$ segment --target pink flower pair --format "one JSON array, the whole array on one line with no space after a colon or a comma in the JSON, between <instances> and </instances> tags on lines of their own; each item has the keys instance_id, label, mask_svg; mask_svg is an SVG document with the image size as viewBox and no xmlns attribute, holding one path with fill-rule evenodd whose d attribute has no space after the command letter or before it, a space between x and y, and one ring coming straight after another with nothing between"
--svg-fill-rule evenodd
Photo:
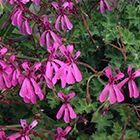
<instances>
[{"instance_id":1,"label":"pink flower pair","mask_svg":"<svg viewBox=\"0 0 140 140\"><path fill-rule=\"evenodd\" d=\"M34 64L34 66L30 68L30 66L28 62L24 62L22 65L23 69L24 69L26 74L21 87L19 95L22 97L25 103L30 103L30 102L34 104L35 104L37 99L36 96L38 96L40 100L43 100L44 98L44 96L40 87L37 81L37 75L35 74L39 69L41 67L41 63L38 63Z\"/></svg>"},{"instance_id":2,"label":"pink flower pair","mask_svg":"<svg viewBox=\"0 0 140 140\"><path fill-rule=\"evenodd\" d=\"M73 119L77 117L76 113L74 111L69 102L75 95L75 93L74 92L70 92L68 95L64 95L61 91L58 93L58 95L64 102L64 103L61 107L57 113L56 117L58 120L61 119L61 118L64 112L64 121L67 123L69 123L71 118L72 119Z\"/></svg>"},{"instance_id":3,"label":"pink flower pair","mask_svg":"<svg viewBox=\"0 0 140 140\"><path fill-rule=\"evenodd\" d=\"M64 138L71 130L72 128L69 126L67 126L64 131L62 128L58 127L57 130L57 134L55 138L55 140L66 140L66 138Z\"/></svg>"}]
</instances>

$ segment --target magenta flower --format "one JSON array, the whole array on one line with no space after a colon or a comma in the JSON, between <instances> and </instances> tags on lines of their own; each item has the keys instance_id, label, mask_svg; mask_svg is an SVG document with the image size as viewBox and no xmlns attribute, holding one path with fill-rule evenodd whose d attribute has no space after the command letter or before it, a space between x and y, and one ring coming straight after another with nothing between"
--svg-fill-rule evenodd
<instances>
[{"instance_id":1,"label":"magenta flower","mask_svg":"<svg viewBox=\"0 0 140 140\"><path fill-rule=\"evenodd\" d=\"M71 118L72 119L73 119L77 117L76 113L74 111L69 102L75 95L75 93L74 92L70 92L68 95L64 95L61 91L58 93L58 95L64 102L64 103L61 107L57 113L56 117L58 120L61 119L61 118L64 112L64 121L67 123L69 123Z\"/></svg>"},{"instance_id":2,"label":"magenta flower","mask_svg":"<svg viewBox=\"0 0 140 140\"><path fill-rule=\"evenodd\" d=\"M106 1L108 0L100 0L100 12L103 13L105 12L105 4L107 8L109 11L112 11L112 8L110 4L108 4L110 3Z\"/></svg>"},{"instance_id":3,"label":"magenta flower","mask_svg":"<svg viewBox=\"0 0 140 140\"><path fill-rule=\"evenodd\" d=\"M22 131L18 133L16 133L10 136L11 138L15 138L13 139L6 139L9 140L15 140L20 138L22 140L30 140L29 134L32 129L38 124L37 120L33 120L30 125L27 125L27 123L25 119L21 119L20 122L22 127Z\"/></svg>"},{"instance_id":4,"label":"magenta flower","mask_svg":"<svg viewBox=\"0 0 140 140\"><path fill-rule=\"evenodd\" d=\"M71 30L73 27L73 25L69 19L64 13L63 15L59 15L57 19L55 24L55 28L59 31L60 31L60 24L61 22L61 26L62 30L67 31Z\"/></svg>"},{"instance_id":5,"label":"magenta flower","mask_svg":"<svg viewBox=\"0 0 140 140\"><path fill-rule=\"evenodd\" d=\"M71 30L73 27L73 25L65 13L64 15L65 12L63 11L66 9L67 5L63 5L62 7L58 7L60 6L55 2L53 2L51 3L54 8L59 12L59 16L58 16L55 24L55 28L59 31L60 31L60 24L61 22L61 26L62 30L67 31Z\"/></svg>"},{"instance_id":6,"label":"magenta flower","mask_svg":"<svg viewBox=\"0 0 140 140\"><path fill-rule=\"evenodd\" d=\"M57 43L57 44L61 45L62 43L61 39L51 30L50 24L47 17L44 17L44 22L43 22L45 26L46 29L42 34L40 38L40 44L43 48L46 43L47 48L49 48L53 47L53 45Z\"/></svg>"},{"instance_id":7,"label":"magenta flower","mask_svg":"<svg viewBox=\"0 0 140 140\"><path fill-rule=\"evenodd\" d=\"M35 120L34 119L30 125L27 125L27 123L25 119L21 119L20 122L23 129L21 133L20 132L20 136L21 140L30 140L30 137L28 136L30 131L39 123Z\"/></svg>"},{"instance_id":8,"label":"magenta flower","mask_svg":"<svg viewBox=\"0 0 140 140\"><path fill-rule=\"evenodd\" d=\"M140 69L136 70L133 74L132 71L133 67L131 66L129 66L127 72L129 76L129 77L124 79L123 81L118 84L119 89L120 88L127 82L128 82L129 96L130 98L135 97L133 98L138 98L140 94L139 93L138 88L134 80L136 78L140 76Z\"/></svg>"},{"instance_id":9,"label":"magenta flower","mask_svg":"<svg viewBox=\"0 0 140 140\"><path fill-rule=\"evenodd\" d=\"M101 93L99 98L100 102L104 102L106 100L108 92L109 91L110 95L109 97L111 105L112 103L113 105L116 101L121 102L124 100L124 97L122 93L119 88L115 83L117 81L124 77L124 74L120 72L115 76L112 75L112 71L110 67L108 67L105 69L105 73L108 79L109 79L107 84Z\"/></svg>"},{"instance_id":10,"label":"magenta flower","mask_svg":"<svg viewBox=\"0 0 140 140\"><path fill-rule=\"evenodd\" d=\"M58 127L57 130L57 134L55 138L55 140L66 140L68 139L64 138L71 130L72 128L69 126L67 126L64 131L62 128Z\"/></svg>"},{"instance_id":11,"label":"magenta flower","mask_svg":"<svg viewBox=\"0 0 140 140\"><path fill-rule=\"evenodd\" d=\"M66 60L65 63L60 63L61 67L56 73L55 78L54 76L53 81L56 81L60 79L61 80L61 84L63 88L66 86L66 83L70 84L74 84L76 82L80 82L82 79L82 75L79 69L76 64L76 60L79 56L80 55L80 51L77 51L74 56L72 56L73 50L73 45L68 45L67 47L63 46L60 47L60 49L61 53L65 56Z\"/></svg>"},{"instance_id":12,"label":"magenta flower","mask_svg":"<svg viewBox=\"0 0 140 140\"><path fill-rule=\"evenodd\" d=\"M32 33L32 28L30 27L28 19L25 17L23 17L23 12L20 8L16 8L12 14L11 18L12 22L12 23L14 26L18 26L20 28L20 32L24 34L28 34L31 35Z\"/></svg>"},{"instance_id":13,"label":"magenta flower","mask_svg":"<svg viewBox=\"0 0 140 140\"><path fill-rule=\"evenodd\" d=\"M39 69L41 67L41 63L38 63L34 64L34 66L30 68L29 64L28 62L24 62L22 65L22 66L26 73L25 78L23 81L20 91L19 95L23 98L24 102L27 103L32 102L34 105L36 102L36 95L38 96L40 100L43 100L44 98L44 96L40 87L38 83L37 82L38 78L37 80L37 75L35 74Z\"/></svg>"}]
</instances>

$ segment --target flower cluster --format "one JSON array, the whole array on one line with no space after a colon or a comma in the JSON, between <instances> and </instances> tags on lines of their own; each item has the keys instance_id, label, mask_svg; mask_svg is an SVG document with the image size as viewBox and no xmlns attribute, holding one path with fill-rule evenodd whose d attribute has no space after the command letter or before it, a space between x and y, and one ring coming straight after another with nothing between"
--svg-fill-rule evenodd
<instances>
[{"instance_id":1,"label":"flower cluster","mask_svg":"<svg viewBox=\"0 0 140 140\"><path fill-rule=\"evenodd\" d=\"M5 47L0 50L0 90L3 90L20 85L20 89L19 94L23 99L24 103L29 103L36 104L38 98L42 101L44 98L44 94L42 90L42 86L45 81L48 88L52 89L54 85L61 81L61 87L64 88L69 84L73 84L82 80L82 75L77 65L77 60L80 55L80 51L74 51L74 46L71 44L64 46L61 31L68 32L73 29L73 25L70 17L74 14L76 9L75 4L80 2L80 0L75 0L75 2L71 0L61 0L58 2L52 2L48 1L48 5L55 11L56 15L53 16L55 17L54 22L55 20L54 27L49 15L45 15L39 16L28 8L26 4L32 3L39 7L41 0L2 0L4 3L9 2L13 8L13 12L10 16L12 25L19 28L21 33L27 35L32 35L34 29L31 24L33 20L36 24L37 29L40 34L39 42L41 47L46 46L48 52L48 56L47 60L38 62L32 62L28 60L24 61L19 61L16 56L16 52L11 52ZM129 87L130 97L138 98L139 94L137 87L134 81L134 79L140 75L138 70L134 73L132 73L132 67L131 66L128 71L129 78L124 79L123 81L118 84L114 83L118 80L124 77L124 74L120 72L114 78L110 68L107 68L105 72L109 80L106 86L100 96L100 101L104 102L106 99L108 91L110 92L110 103L112 104L117 101L121 103L124 99L123 95L121 91L122 86L127 82ZM71 119L75 119L77 116L74 110L70 104L70 100L75 96L75 92L71 92L67 95L59 91L58 95L64 102L57 113L56 117L59 121L64 115L64 122L69 124ZM5 140L14 140L18 139L25 140L30 140L29 134L32 130L37 124L37 120L33 120L31 124L28 126L26 120L22 119L21 120L22 131L18 132L7 137L2 129L0 132L0 139ZM67 126L64 131L61 127L56 128L58 133L55 137L56 140L65 140L65 136L70 132L72 128L71 126ZM100 0L100 9L101 13L105 13L105 5L109 11L112 11L112 6L105 0ZM113 3L113 0L110 2Z\"/></svg>"},{"instance_id":2,"label":"flower cluster","mask_svg":"<svg viewBox=\"0 0 140 140\"><path fill-rule=\"evenodd\" d=\"M136 84L134 80L135 78L140 77L140 69L136 70L133 74L132 72L132 68L134 67L130 66L129 66L127 71L128 75L128 77L123 80L119 83L116 82L124 77L124 74L122 72L118 72L116 76L113 76L112 71L110 67L107 67L105 70L105 75L106 75L108 79L108 83L107 84L101 93L99 98L100 102L104 102L106 100L108 92L109 91L110 95L109 93L109 98L110 104L114 104L117 100L117 102L121 102L124 101L124 96L121 90L124 85L128 82L129 96L131 98L136 98L140 97L140 96L137 85Z\"/></svg>"}]
</instances>

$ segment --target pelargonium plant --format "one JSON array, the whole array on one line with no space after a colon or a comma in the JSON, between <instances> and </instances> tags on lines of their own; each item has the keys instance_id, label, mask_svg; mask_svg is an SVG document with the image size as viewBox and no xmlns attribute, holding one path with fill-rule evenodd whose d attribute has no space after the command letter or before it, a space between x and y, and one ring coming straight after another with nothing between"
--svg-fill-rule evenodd
<instances>
[{"instance_id":1,"label":"pelargonium plant","mask_svg":"<svg viewBox=\"0 0 140 140\"><path fill-rule=\"evenodd\" d=\"M29 140L33 139L44 140L119 140L136 140L140 139L139 130L140 132L140 107L139 100L140 96L139 83L140 71L139 56L139 34L137 31L140 29L139 24L139 1L135 0L131 1L117 0L99 0L95 1L85 0L50 0L46 1L42 0L1 0L0 3L0 106L1 110L0 119L0 140ZM28 126L27 122L31 122Z\"/></svg>"}]
</instances>

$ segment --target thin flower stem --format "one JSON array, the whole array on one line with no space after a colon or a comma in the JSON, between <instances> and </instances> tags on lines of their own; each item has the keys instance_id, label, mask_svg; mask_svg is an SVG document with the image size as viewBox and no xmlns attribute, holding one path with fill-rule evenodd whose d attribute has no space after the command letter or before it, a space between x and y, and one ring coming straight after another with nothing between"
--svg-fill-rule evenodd
<instances>
[{"instance_id":1,"label":"thin flower stem","mask_svg":"<svg viewBox=\"0 0 140 140\"><path fill-rule=\"evenodd\" d=\"M79 61L77 63L82 65L90 69L93 73L97 73L97 71L91 66L86 63Z\"/></svg>"},{"instance_id":2,"label":"thin flower stem","mask_svg":"<svg viewBox=\"0 0 140 140\"><path fill-rule=\"evenodd\" d=\"M90 82L93 77L95 77L95 75L91 75L88 80L87 82L86 91L86 100L87 104L90 104L91 100L90 89Z\"/></svg>"}]
</instances>

